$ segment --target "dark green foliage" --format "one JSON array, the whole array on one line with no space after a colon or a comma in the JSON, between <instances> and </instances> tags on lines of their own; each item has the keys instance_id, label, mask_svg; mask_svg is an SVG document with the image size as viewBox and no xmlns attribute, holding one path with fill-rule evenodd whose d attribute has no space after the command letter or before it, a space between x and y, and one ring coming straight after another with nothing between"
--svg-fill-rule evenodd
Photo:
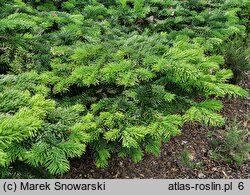
<instances>
[{"instance_id":1,"label":"dark green foliage","mask_svg":"<svg viewBox=\"0 0 250 195\"><path fill-rule=\"evenodd\" d=\"M232 41L231 41L226 45L225 54L225 63L226 67L231 69L232 70L234 74L233 81L234 83L238 83L246 77L247 70L248 71L250 71L250 38L248 37L244 38L237 38Z\"/></svg>"},{"instance_id":2,"label":"dark green foliage","mask_svg":"<svg viewBox=\"0 0 250 195\"><path fill-rule=\"evenodd\" d=\"M195 165L193 161L190 156L191 156L190 152L186 149L184 149L181 153L180 155L181 157L180 161L181 159L181 164L186 167L189 168L193 169Z\"/></svg>"},{"instance_id":3,"label":"dark green foliage","mask_svg":"<svg viewBox=\"0 0 250 195\"><path fill-rule=\"evenodd\" d=\"M183 122L197 122L207 125L222 125L225 121L217 112L223 107L219 100L210 100L210 97L245 97L249 94L240 87L226 83L234 76L231 70L220 68L225 59L217 52L231 36L245 34L245 24L237 14L247 10L248 1L203 1L127 0L83 1L77 0L33 1L16 0L12 1L1 1L0 12L0 138L0 165L6 167L18 160L35 167L44 167L52 174L62 174L70 169L69 158L78 157L84 154L86 147L93 150L97 167L107 167L109 157L114 154L121 156L130 156L135 163L141 160L145 152L159 154L162 143L179 134ZM200 96L203 100L197 101Z\"/></svg>"},{"instance_id":4,"label":"dark green foliage","mask_svg":"<svg viewBox=\"0 0 250 195\"><path fill-rule=\"evenodd\" d=\"M12 164L8 167L0 167L0 179L53 179L54 177L54 176L48 173L43 167L39 167L35 168L32 166L30 166L26 163L18 161L17 161L13 164Z\"/></svg>"},{"instance_id":5,"label":"dark green foliage","mask_svg":"<svg viewBox=\"0 0 250 195\"><path fill-rule=\"evenodd\" d=\"M180 161L181 165L185 167L185 168L194 169L200 169L202 167L202 163L198 162L196 163L193 158L195 157L193 156L192 156L191 152L185 148L184 149L180 154Z\"/></svg>"},{"instance_id":6,"label":"dark green foliage","mask_svg":"<svg viewBox=\"0 0 250 195\"><path fill-rule=\"evenodd\" d=\"M215 160L224 161L228 163L236 163L237 165L241 165L244 161L248 159L248 157L250 150L250 145L247 141L247 137L249 136L249 131L243 127L239 124L237 124L234 122L232 126L227 129L221 137L217 136L212 140L213 148L212 152L211 153L211 157Z\"/></svg>"}]
</instances>

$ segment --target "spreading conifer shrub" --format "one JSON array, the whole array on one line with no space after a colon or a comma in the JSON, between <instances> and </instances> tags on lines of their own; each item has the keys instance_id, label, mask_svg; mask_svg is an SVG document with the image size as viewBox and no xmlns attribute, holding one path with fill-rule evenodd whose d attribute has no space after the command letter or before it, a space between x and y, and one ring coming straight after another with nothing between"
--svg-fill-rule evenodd
<instances>
[{"instance_id":1,"label":"spreading conifer shrub","mask_svg":"<svg viewBox=\"0 0 250 195\"><path fill-rule=\"evenodd\" d=\"M243 0L209 1L145 0L127 0L83 1L73 0L63 1L59 0L47 1L1 0L0 5L0 56L0 166L5 167L16 161L21 161L34 167L44 167L52 174L61 174L70 170L69 159L82 156L87 149L93 151L97 167L107 167L110 155L129 156L135 163L140 161L145 153L159 154L161 145L172 137L181 133L181 128L184 122L200 123L207 126L223 125L225 119L217 113L224 105L216 97L247 97L247 92L241 88L227 82L233 75L231 70L220 68L224 63L224 57L216 54L216 48L220 47L231 36L245 33L245 27L237 15L248 2Z\"/></svg>"}]
</instances>

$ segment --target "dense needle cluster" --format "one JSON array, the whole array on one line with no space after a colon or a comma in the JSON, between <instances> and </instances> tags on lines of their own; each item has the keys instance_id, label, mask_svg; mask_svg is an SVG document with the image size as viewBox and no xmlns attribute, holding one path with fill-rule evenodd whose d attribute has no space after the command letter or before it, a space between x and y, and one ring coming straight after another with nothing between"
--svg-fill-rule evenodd
<instances>
[{"instance_id":1,"label":"dense needle cluster","mask_svg":"<svg viewBox=\"0 0 250 195\"><path fill-rule=\"evenodd\" d=\"M35 167L44 166L51 174L62 174L70 169L69 158L80 157L87 149L94 151L96 166L101 167L108 166L108 160L111 155L130 156L134 162L139 162L145 152L159 155L161 144L179 133L184 122L198 122L205 125L223 125L224 120L217 112L224 106L216 97L247 97L247 92L240 87L227 83L234 76L231 70L222 68L225 59L219 53L223 45L233 36L245 34L248 23L246 18L249 13L249 0L85 0L53 0L49 1L1 0L0 5L0 166L7 166L16 161L23 161Z\"/></svg>"}]
</instances>

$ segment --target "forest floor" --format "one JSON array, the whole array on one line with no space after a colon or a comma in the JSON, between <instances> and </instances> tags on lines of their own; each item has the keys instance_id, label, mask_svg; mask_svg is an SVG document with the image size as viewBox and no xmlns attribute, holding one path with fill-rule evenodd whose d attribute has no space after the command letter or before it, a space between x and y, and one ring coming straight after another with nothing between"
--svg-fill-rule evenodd
<instances>
[{"instance_id":1,"label":"forest floor","mask_svg":"<svg viewBox=\"0 0 250 195\"><path fill-rule=\"evenodd\" d=\"M188 124L184 125L181 135L174 137L167 143L162 146L161 153L158 157L146 154L141 162L137 164L133 163L130 158L121 158L113 156L110 160L108 168L102 169L96 168L92 154L86 154L80 159L71 159L71 170L60 178L76 179L87 178L101 179L124 178L128 179L139 178L156 178L160 179L167 178L171 179L184 178L208 178L206 179L221 178L250 178L250 154L248 154L248 159L240 167L234 163L228 163L211 159L211 152L214 149L212 143L214 136L221 137L226 128L232 125L232 121L241 123L240 124L250 131L250 97L246 99L235 99L231 100L227 99L223 99L224 107L221 111L221 114L228 119L225 125L219 128L207 128L203 126L195 124L193 125ZM248 78L248 81L242 82L241 86L249 91L250 91L250 81ZM188 154L188 161L183 161ZM250 135L247 140L250 144Z\"/></svg>"}]
</instances>

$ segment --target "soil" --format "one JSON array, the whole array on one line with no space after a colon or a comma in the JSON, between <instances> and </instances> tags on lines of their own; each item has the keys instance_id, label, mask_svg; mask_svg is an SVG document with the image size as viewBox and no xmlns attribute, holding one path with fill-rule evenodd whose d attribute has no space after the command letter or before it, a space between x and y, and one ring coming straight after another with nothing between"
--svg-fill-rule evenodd
<instances>
[{"instance_id":1,"label":"soil","mask_svg":"<svg viewBox=\"0 0 250 195\"><path fill-rule=\"evenodd\" d=\"M143 178L156 178L161 179L165 178L172 179L184 178L217 179L224 178L228 179L233 178L235 179L240 178L250 178L250 155L249 153L248 158L240 167L233 163L228 163L221 161L216 161L212 159L210 154L213 149L213 145L211 143L211 134L218 136L220 136L231 123L233 119L241 123L244 127L250 131L250 98L244 99L235 99L231 100L223 98L224 106L220 113L229 120L223 127L217 128L209 128L196 124L187 124L183 126L181 135L172 138L169 142L162 146L161 154L157 157L152 155L145 154L142 161L137 164L133 163L130 158L121 158L114 156L110 159L109 165L107 168L103 169L96 168L92 153L86 154L80 159L72 159L71 164L71 170L59 178L78 179L109 179L120 178L124 179ZM189 157L194 164L198 165L191 168L183 164L180 157L183 156L183 151L189 151ZM246 82L242 82L241 86L249 91L250 91L250 81ZM250 137L246 140L250 143Z\"/></svg>"}]
</instances>

